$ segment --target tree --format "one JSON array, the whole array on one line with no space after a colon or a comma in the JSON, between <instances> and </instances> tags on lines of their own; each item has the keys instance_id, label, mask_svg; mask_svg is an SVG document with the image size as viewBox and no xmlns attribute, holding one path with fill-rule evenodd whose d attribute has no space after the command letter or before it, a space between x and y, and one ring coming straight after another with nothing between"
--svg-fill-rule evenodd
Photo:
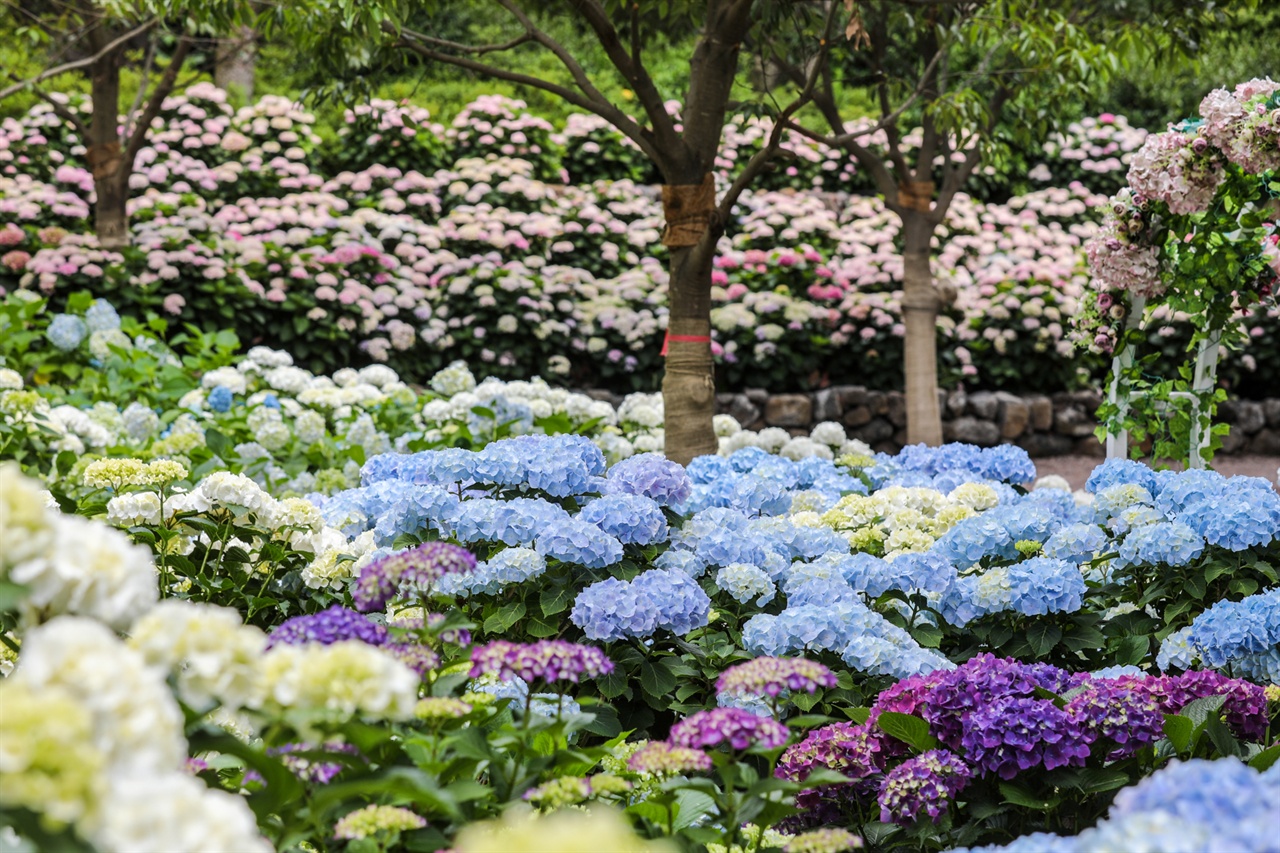
<instances>
[{"instance_id":1,"label":"tree","mask_svg":"<svg viewBox=\"0 0 1280 853\"><path fill-rule=\"evenodd\" d=\"M1065 118L1064 108L1130 59L1152 56L1152 48L1190 48L1200 25L1213 18L1213 1L1151 0L1137 4L1116 0L1085 4L1064 0L845 0L851 48L823 67L812 99L828 127L825 133L789 120L790 127L812 138L847 150L871 179L887 208L900 218L903 265L904 362L908 442L938 445L943 440L937 390L936 321L948 295L937 283L931 266L932 244L952 202L982 162L998 162L1009 140L1032 144ZM879 107L879 123L886 133L883 148L867 144L863 132L849 133L836 106L836 86L863 87ZM765 50L794 81L807 78L806 65L790 56L786 41L772 36ZM919 125L919 143L909 146L906 131Z\"/></svg>"},{"instance_id":2,"label":"tree","mask_svg":"<svg viewBox=\"0 0 1280 853\"><path fill-rule=\"evenodd\" d=\"M146 141L146 132L179 81L179 76L191 52L207 42L209 33L231 31L252 13L245 0L144 0L128 5L110 0L67 0L63 2L4 0L0 8L0 23L46 55L46 69L23 80L10 72L11 85L0 91L0 100L27 90L49 103L57 114L73 127L85 145L85 161L95 180L94 230L102 247L117 248L129 244L129 233L126 206L134 160ZM84 74L90 83L90 113L73 110L44 89L45 82L70 74ZM122 112L121 69L130 63L137 63L141 78L135 97Z\"/></svg>"},{"instance_id":3,"label":"tree","mask_svg":"<svg viewBox=\"0 0 1280 853\"><path fill-rule=\"evenodd\" d=\"M769 27L788 15L800 21L809 34L798 47L810 72L802 74L797 96L779 113L784 120L809 101L837 22L838 4L775 0L707 0L703 3L673 2L618 5L610 0L559 0L555 3L490 0L512 29L507 39L490 43L445 38L433 23L414 27L409 12L422 13L407 2L358 4L345 2L341 32L326 31L320 21L304 26L298 36L328 67L349 69L372 61L369 45L381 34L386 46L430 60L547 92L580 109L602 117L640 148L663 176L662 199L666 226L661 240L669 251L669 324L663 389L667 456L684 464L697 455L715 453L713 364L710 346L711 272L716 245L736 200L779 150L782 120L768 143L741 168L718 198L712 170L739 66L740 48L752 31ZM701 28L690 55L688 88L684 93L661 92L645 63L646 37L662 28L682 25ZM549 35L540 22L550 15L571 16L598 45L607 59L606 67L589 70L583 58ZM542 50L554 55L573 81L568 86L515 71L508 59L516 50ZM632 91L642 116L633 118L604 93L621 85ZM667 102L682 93L680 117L668 113Z\"/></svg>"}]
</instances>

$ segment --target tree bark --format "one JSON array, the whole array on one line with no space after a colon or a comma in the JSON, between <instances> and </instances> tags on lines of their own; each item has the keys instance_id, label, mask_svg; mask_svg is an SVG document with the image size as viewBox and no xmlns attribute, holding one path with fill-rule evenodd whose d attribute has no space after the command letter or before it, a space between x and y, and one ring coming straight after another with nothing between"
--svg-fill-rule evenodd
<instances>
[{"instance_id":1,"label":"tree bark","mask_svg":"<svg viewBox=\"0 0 1280 853\"><path fill-rule=\"evenodd\" d=\"M128 221L126 212L128 167L124 162L118 116L122 51L113 51L94 63L90 71L92 114L89 125L89 138L86 142L86 158L94 179L96 200L94 206L94 228L100 244L105 248L119 248L128 244ZM110 35L100 28L98 38L108 39Z\"/></svg>"},{"instance_id":2,"label":"tree bark","mask_svg":"<svg viewBox=\"0 0 1280 853\"><path fill-rule=\"evenodd\" d=\"M937 390L937 358L936 339L937 317L941 303L931 270L930 245L935 223L922 211L907 209L901 212L904 238L903 309L905 331L904 350L908 443L935 446L942 444L942 432Z\"/></svg>"},{"instance_id":3,"label":"tree bark","mask_svg":"<svg viewBox=\"0 0 1280 853\"><path fill-rule=\"evenodd\" d=\"M255 82L256 62L256 32L252 26L243 26L234 35L220 41L217 49L214 76L214 81L217 86L227 91L237 91L247 100L252 100Z\"/></svg>"},{"instance_id":4,"label":"tree bark","mask_svg":"<svg viewBox=\"0 0 1280 853\"><path fill-rule=\"evenodd\" d=\"M713 253L699 251L698 246L671 249L669 293L669 316L666 366L662 384L665 425L665 452L668 458L686 466L695 456L717 454L718 444L712 425L715 399L714 368L710 346L710 314L711 260ZM705 340L681 340L681 338L705 338Z\"/></svg>"}]
</instances>

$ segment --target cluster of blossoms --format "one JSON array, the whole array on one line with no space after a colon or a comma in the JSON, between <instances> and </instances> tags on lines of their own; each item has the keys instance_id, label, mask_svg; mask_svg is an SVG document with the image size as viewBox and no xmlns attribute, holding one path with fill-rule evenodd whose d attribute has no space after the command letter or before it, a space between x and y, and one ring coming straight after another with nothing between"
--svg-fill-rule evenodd
<instances>
[{"instance_id":1,"label":"cluster of blossoms","mask_svg":"<svg viewBox=\"0 0 1280 853\"><path fill-rule=\"evenodd\" d=\"M629 582L610 577L588 587L579 594L570 613L570 619L590 639L607 642L628 638L646 638L663 629L680 636L708 624L711 604L709 597L695 580L682 571L654 569L642 573Z\"/></svg>"},{"instance_id":2,"label":"cluster of blossoms","mask_svg":"<svg viewBox=\"0 0 1280 853\"><path fill-rule=\"evenodd\" d=\"M333 829L334 837L343 840L353 840L367 838L381 832L399 832L423 828L428 824L425 819L406 808L382 805L370 805L350 812L338 820Z\"/></svg>"},{"instance_id":3,"label":"cluster of blossoms","mask_svg":"<svg viewBox=\"0 0 1280 853\"><path fill-rule=\"evenodd\" d=\"M776 697L797 692L814 693L817 689L835 687L837 678L831 670L822 664L802 658L757 657L750 661L730 667L719 676L716 683L717 694L731 694Z\"/></svg>"},{"instance_id":4,"label":"cluster of blossoms","mask_svg":"<svg viewBox=\"0 0 1280 853\"><path fill-rule=\"evenodd\" d=\"M632 784L617 776L605 773L584 777L562 776L524 792L523 799L543 811L549 811L579 804L592 800L624 794L632 789Z\"/></svg>"},{"instance_id":5,"label":"cluster of blossoms","mask_svg":"<svg viewBox=\"0 0 1280 853\"><path fill-rule=\"evenodd\" d=\"M1191 625L1170 635L1162 642L1157 661L1162 668L1176 667L1188 670L1194 663L1225 670L1264 683L1280 684L1280 588L1249 596L1238 602L1221 600L1195 618Z\"/></svg>"},{"instance_id":6,"label":"cluster of blossoms","mask_svg":"<svg viewBox=\"0 0 1280 853\"><path fill-rule=\"evenodd\" d=\"M713 765L711 757L701 749L675 745L666 741L648 741L641 746L628 758L627 765L632 772L643 775L647 774L659 776L709 771Z\"/></svg>"},{"instance_id":7,"label":"cluster of blossoms","mask_svg":"<svg viewBox=\"0 0 1280 853\"><path fill-rule=\"evenodd\" d=\"M1275 827L1280 818L1277 796L1280 792L1280 765L1273 765L1263 773L1252 769L1235 757L1212 760L1175 761L1133 786L1120 790L1105 820L1073 837L1040 832L1018 838L1007 845L963 849L962 853L1077 853L1100 850L1275 850Z\"/></svg>"},{"instance_id":8,"label":"cluster of blossoms","mask_svg":"<svg viewBox=\"0 0 1280 853\"><path fill-rule=\"evenodd\" d=\"M845 798L861 801L878 798L883 820L909 824L923 814L938 821L958 792L978 778L1012 780L1027 772L1066 766L1083 767L1088 759L1125 756L1164 737L1164 715L1177 713L1194 699L1219 695L1226 697L1223 709L1229 726L1239 737L1261 738L1267 726L1267 703L1262 686L1205 672L1192 672L1179 676L1072 674L1054 667L980 655L952 670L908 677L879 695L865 724L842 723L817 729L784 753L778 764L778 776L800 781L817 767L832 768L853 780L825 799L804 794L796 801L816 820L826 821ZM876 722L884 712L914 715L928 723L928 731L942 746L912 758ZM1070 697L1060 703L1045 696L1046 692Z\"/></svg>"},{"instance_id":9,"label":"cluster of blossoms","mask_svg":"<svg viewBox=\"0 0 1280 853\"><path fill-rule=\"evenodd\" d=\"M585 678L594 678L612 673L614 664L598 648L557 640L542 640L527 645L503 640L495 640L484 646L472 649L470 676L493 675L500 679L518 677L527 682L543 682L568 681L576 683Z\"/></svg>"},{"instance_id":10,"label":"cluster of blossoms","mask_svg":"<svg viewBox=\"0 0 1280 853\"><path fill-rule=\"evenodd\" d=\"M693 749L706 749L725 744L735 751L745 750L750 748L773 749L785 744L790 736L785 725L767 717L763 717L741 709L723 707L697 712L672 726L669 738L671 746Z\"/></svg>"},{"instance_id":11,"label":"cluster of blossoms","mask_svg":"<svg viewBox=\"0 0 1280 853\"><path fill-rule=\"evenodd\" d=\"M357 608L363 612L383 609L389 601L398 596L410 597L430 595L432 587L445 575L470 573L475 567L475 556L464 548L444 542L428 542L416 547L384 556L365 566L356 580L352 593Z\"/></svg>"}]
</instances>

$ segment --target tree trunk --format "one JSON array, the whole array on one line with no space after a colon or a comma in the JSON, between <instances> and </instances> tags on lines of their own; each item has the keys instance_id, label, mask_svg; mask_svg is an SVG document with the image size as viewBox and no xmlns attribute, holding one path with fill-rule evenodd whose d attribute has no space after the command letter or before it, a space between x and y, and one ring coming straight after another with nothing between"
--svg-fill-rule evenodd
<instances>
[{"instance_id":1,"label":"tree trunk","mask_svg":"<svg viewBox=\"0 0 1280 853\"><path fill-rule=\"evenodd\" d=\"M256 61L256 32L252 26L243 26L234 35L220 41L217 49L214 76L214 83L223 90L239 92L248 102L252 100L255 81Z\"/></svg>"},{"instance_id":2,"label":"tree trunk","mask_svg":"<svg viewBox=\"0 0 1280 853\"><path fill-rule=\"evenodd\" d=\"M713 253L694 247L671 248L669 295L668 299L670 308L666 365L662 386L665 416L665 452L668 458L686 466L695 456L717 454L718 442L712 425L715 403L714 368L710 347L711 271Z\"/></svg>"},{"instance_id":3,"label":"tree trunk","mask_svg":"<svg viewBox=\"0 0 1280 853\"><path fill-rule=\"evenodd\" d=\"M942 444L941 416L938 401L936 332L940 298L933 279L930 260L930 246L934 225L924 213L908 208L902 212L904 240L903 310L905 330L905 387L908 443L935 446Z\"/></svg>"},{"instance_id":4,"label":"tree trunk","mask_svg":"<svg viewBox=\"0 0 1280 853\"><path fill-rule=\"evenodd\" d=\"M120 51L115 51L101 58L90 68L92 113L89 125L89 138L86 142L86 158L93 175L95 188L94 229L100 244L105 248L119 248L129 244L127 210L127 168L124 164L119 125Z\"/></svg>"}]
</instances>

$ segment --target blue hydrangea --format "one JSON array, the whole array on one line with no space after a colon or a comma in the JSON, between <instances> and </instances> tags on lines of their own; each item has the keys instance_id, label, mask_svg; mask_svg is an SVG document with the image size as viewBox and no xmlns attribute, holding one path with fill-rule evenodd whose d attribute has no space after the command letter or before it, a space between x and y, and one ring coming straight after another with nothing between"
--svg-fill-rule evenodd
<instances>
[{"instance_id":1,"label":"blue hydrangea","mask_svg":"<svg viewBox=\"0 0 1280 853\"><path fill-rule=\"evenodd\" d=\"M463 543L500 542L509 546L530 546L549 525L563 524L571 519L569 515L561 506L537 499L522 499L502 500L486 498L462 501L453 517L449 519L448 530L454 538Z\"/></svg>"},{"instance_id":2,"label":"blue hydrangea","mask_svg":"<svg viewBox=\"0 0 1280 853\"><path fill-rule=\"evenodd\" d=\"M1029 483L1035 479L1036 469L1026 450L1014 445L998 445L981 450L977 471L985 478L1015 484Z\"/></svg>"},{"instance_id":3,"label":"blue hydrangea","mask_svg":"<svg viewBox=\"0 0 1280 853\"><path fill-rule=\"evenodd\" d=\"M1226 600L1219 601L1194 619L1186 640L1206 665L1216 668L1223 668L1249 656L1263 656L1280 648L1280 587L1265 592L1249 596L1237 602Z\"/></svg>"},{"instance_id":4,"label":"blue hydrangea","mask_svg":"<svg viewBox=\"0 0 1280 853\"><path fill-rule=\"evenodd\" d=\"M1156 489L1156 477L1152 469L1141 463L1126 459L1113 458L1107 460L1095 468L1086 482L1086 491L1097 494L1110 487L1123 484L1129 484L1138 486L1150 493Z\"/></svg>"},{"instance_id":5,"label":"blue hydrangea","mask_svg":"<svg viewBox=\"0 0 1280 853\"><path fill-rule=\"evenodd\" d=\"M961 627L982 616L1010 610L1027 615L1042 615L1054 612L1073 612L1080 609L1087 587L1078 566L1070 562L1044 557L1036 557L1012 565L995 567L978 574L959 577L940 599L939 608L944 618L952 624Z\"/></svg>"},{"instance_id":6,"label":"blue hydrangea","mask_svg":"<svg viewBox=\"0 0 1280 853\"><path fill-rule=\"evenodd\" d=\"M75 315L65 314L59 314L53 318L46 331L46 336L53 346L64 352L69 352L78 348L88 333L87 327L84 321Z\"/></svg>"},{"instance_id":7,"label":"blue hydrangea","mask_svg":"<svg viewBox=\"0 0 1280 853\"><path fill-rule=\"evenodd\" d=\"M657 453L646 453L633 456L614 465L607 475L608 487L611 493L641 495L651 499L661 506L670 506L683 503L689 496L693 484L684 468Z\"/></svg>"},{"instance_id":8,"label":"blue hydrangea","mask_svg":"<svg viewBox=\"0 0 1280 853\"><path fill-rule=\"evenodd\" d=\"M994 509L962 520L945 533L934 545L935 550L959 569L965 569L977 564L985 557L996 557L1011 559L1017 556L1014 539L1010 534L1004 521Z\"/></svg>"},{"instance_id":9,"label":"blue hydrangea","mask_svg":"<svg viewBox=\"0 0 1280 853\"><path fill-rule=\"evenodd\" d=\"M1115 665L1099 669L1089 674L1092 679L1114 679L1127 676L1134 677L1145 677L1146 673L1139 667L1134 665Z\"/></svg>"},{"instance_id":10,"label":"blue hydrangea","mask_svg":"<svg viewBox=\"0 0 1280 853\"><path fill-rule=\"evenodd\" d=\"M752 446L737 450L728 457L729 466L737 473L746 473L751 471L761 464L772 458L772 454L758 447Z\"/></svg>"},{"instance_id":11,"label":"blue hydrangea","mask_svg":"<svg viewBox=\"0 0 1280 853\"><path fill-rule=\"evenodd\" d=\"M1162 672L1173 668L1184 670L1190 669L1197 661L1197 654L1190 641L1192 627L1188 626L1169 635L1162 641L1156 657L1156 665Z\"/></svg>"},{"instance_id":12,"label":"blue hydrangea","mask_svg":"<svg viewBox=\"0 0 1280 853\"><path fill-rule=\"evenodd\" d=\"M739 509L751 516L766 515L782 515L789 511L791 503L791 494L787 487L775 480L763 478L751 473L742 474L729 472L710 483L694 485L688 498L678 509L686 514L693 513L716 507Z\"/></svg>"},{"instance_id":13,"label":"blue hydrangea","mask_svg":"<svg viewBox=\"0 0 1280 853\"><path fill-rule=\"evenodd\" d=\"M799 479L795 464L791 461L781 456L770 455L752 468L749 473L758 478L769 481L775 484L782 490L790 490L797 486Z\"/></svg>"},{"instance_id":14,"label":"blue hydrangea","mask_svg":"<svg viewBox=\"0 0 1280 853\"><path fill-rule=\"evenodd\" d=\"M468 414L468 428L473 438L488 439L494 437L500 427L505 427L510 435L520 435L530 433L534 428L534 416L529 406L523 403L509 401L505 396L497 395L471 410Z\"/></svg>"},{"instance_id":15,"label":"blue hydrangea","mask_svg":"<svg viewBox=\"0 0 1280 853\"><path fill-rule=\"evenodd\" d=\"M1058 529L1044 544L1042 554L1047 557L1081 563L1092 560L1095 555L1103 551L1111 540L1098 524L1078 522Z\"/></svg>"},{"instance_id":16,"label":"blue hydrangea","mask_svg":"<svg viewBox=\"0 0 1280 853\"><path fill-rule=\"evenodd\" d=\"M630 582L609 578L588 587L579 594L570 615L570 620L581 629L589 639L605 642L631 637L641 639L651 636L659 630L668 630L679 636L707 625L710 612L710 600L696 580L677 570L651 570L640 574Z\"/></svg>"},{"instance_id":17,"label":"blue hydrangea","mask_svg":"<svg viewBox=\"0 0 1280 853\"><path fill-rule=\"evenodd\" d=\"M660 569L676 570L681 571L695 578L701 577L707 569L706 563L699 558L694 551L674 548L666 551L654 561L654 566Z\"/></svg>"},{"instance_id":18,"label":"blue hydrangea","mask_svg":"<svg viewBox=\"0 0 1280 853\"><path fill-rule=\"evenodd\" d=\"M471 574L446 574L438 583L438 592L463 596L483 593L493 595L510 585L523 583L541 576L546 570L547 564L543 556L531 549L518 547L502 550L477 566Z\"/></svg>"},{"instance_id":19,"label":"blue hydrangea","mask_svg":"<svg viewBox=\"0 0 1280 853\"><path fill-rule=\"evenodd\" d=\"M1180 522L1161 522L1138 527L1127 534L1118 549L1118 561L1120 565L1148 565L1165 564L1172 567L1182 567L1189 564L1203 553L1205 540L1191 528Z\"/></svg>"},{"instance_id":20,"label":"blue hydrangea","mask_svg":"<svg viewBox=\"0 0 1280 853\"><path fill-rule=\"evenodd\" d=\"M705 455L694 458L685 469L687 475L692 483L699 483L704 484L712 482L732 470L729 460L724 457L712 455Z\"/></svg>"},{"instance_id":21,"label":"blue hydrangea","mask_svg":"<svg viewBox=\"0 0 1280 853\"><path fill-rule=\"evenodd\" d=\"M755 598L755 605L761 607L767 605L776 596L776 588L768 573L756 566L742 563L734 563L719 570L714 577L717 587L728 594L735 600L743 604Z\"/></svg>"},{"instance_id":22,"label":"blue hydrangea","mask_svg":"<svg viewBox=\"0 0 1280 853\"><path fill-rule=\"evenodd\" d=\"M208 395L206 401L210 409L216 412L223 413L227 412L231 407L234 395L230 388L222 385L218 385L211 390Z\"/></svg>"},{"instance_id":23,"label":"blue hydrangea","mask_svg":"<svg viewBox=\"0 0 1280 853\"><path fill-rule=\"evenodd\" d=\"M277 396L273 393L267 393L262 398L261 403L264 407L277 410L281 409L281 404Z\"/></svg>"},{"instance_id":24,"label":"blue hydrangea","mask_svg":"<svg viewBox=\"0 0 1280 853\"><path fill-rule=\"evenodd\" d=\"M85 322L90 332L108 331L121 328L121 319L114 306L104 299L97 298L85 313Z\"/></svg>"},{"instance_id":25,"label":"blue hydrangea","mask_svg":"<svg viewBox=\"0 0 1280 853\"><path fill-rule=\"evenodd\" d=\"M588 568L605 568L619 562L623 556L623 546L619 540L593 525L572 517L550 518L542 522L535 543L536 550L545 557L552 558L564 563L572 563Z\"/></svg>"},{"instance_id":26,"label":"blue hydrangea","mask_svg":"<svg viewBox=\"0 0 1280 853\"><path fill-rule=\"evenodd\" d=\"M593 493L599 489L598 478L605 472L606 462L600 449L586 437L574 435L525 435L494 442L476 453L475 472L476 482L514 488L518 487L535 489L557 498Z\"/></svg>"},{"instance_id":27,"label":"blue hydrangea","mask_svg":"<svg viewBox=\"0 0 1280 853\"><path fill-rule=\"evenodd\" d=\"M588 503L577 515L580 520L593 524L617 538L624 544L650 545L666 541L669 532L666 518L661 507L651 499L641 495L615 494L602 497Z\"/></svg>"},{"instance_id":28,"label":"blue hydrangea","mask_svg":"<svg viewBox=\"0 0 1280 853\"><path fill-rule=\"evenodd\" d=\"M568 716L577 714L582 710L579 704L570 696L552 693L537 693L530 695L528 684L518 676L514 676L510 679L498 681L483 679L471 681L468 688L474 692L489 694L500 700L505 699L511 700L510 707L522 713L528 710L537 715L552 718L562 715Z\"/></svg>"},{"instance_id":29,"label":"blue hydrangea","mask_svg":"<svg viewBox=\"0 0 1280 853\"><path fill-rule=\"evenodd\" d=\"M900 555L884 563L891 577L891 589L909 590L946 591L957 578L957 569L936 551L927 553L909 553Z\"/></svg>"},{"instance_id":30,"label":"blue hydrangea","mask_svg":"<svg viewBox=\"0 0 1280 853\"><path fill-rule=\"evenodd\" d=\"M375 538L379 545L390 545L400 536L406 534L418 535L425 531L448 532L460 508L460 499L439 486L421 485L396 481L385 481L361 491L365 499L360 502L361 513L372 519Z\"/></svg>"},{"instance_id":31,"label":"blue hydrangea","mask_svg":"<svg viewBox=\"0 0 1280 853\"><path fill-rule=\"evenodd\" d=\"M696 555L709 566L725 566L735 563L745 563L760 565L764 563L766 554L770 549L770 542L763 537L751 535L728 529L717 529L700 538L696 545Z\"/></svg>"},{"instance_id":32,"label":"blue hydrangea","mask_svg":"<svg viewBox=\"0 0 1280 853\"><path fill-rule=\"evenodd\" d=\"M1280 537L1280 495L1272 491L1264 492L1254 489L1244 489L1236 493L1197 501L1188 506L1181 519L1210 544L1235 552L1268 545Z\"/></svg>"}]
</instances>

